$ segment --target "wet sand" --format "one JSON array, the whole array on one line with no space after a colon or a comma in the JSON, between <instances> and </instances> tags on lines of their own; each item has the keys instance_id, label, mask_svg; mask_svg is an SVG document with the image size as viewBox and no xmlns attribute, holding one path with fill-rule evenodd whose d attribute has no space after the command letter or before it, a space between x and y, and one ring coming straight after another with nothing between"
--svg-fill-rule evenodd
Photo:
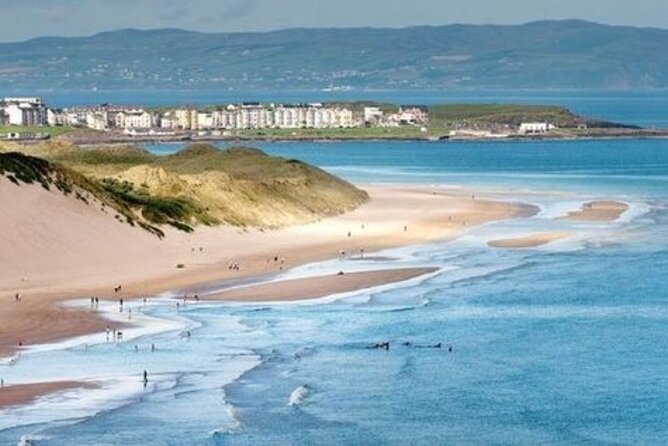
<instances>
[{"instance_id":1,"label":"wet sand","mask_svg":"<svg viewBox=\"0 0 668 446\"><path fill-rule=\"evenodd\" d=\"M0 388L0 410L13 406L24 405L31 403L43 396L67 390L79 388L95 388L91 384L73 381L61 381L59 382L52 382L25 384L7 386Z\"/></svg>"},{"instance_id":2,"label":"wet sand","mask_svg":"<svg viewBox=\"0 0 668 446\"><path fill-rule=\"evenodd\" d=\"M614 201L593 201L583 205L581 209L576 211L571 212L566 216L559 218L563 220L589 222L609 222L617 220L621 215L629 209L629 207L626 203Z\"/></svg>"},{"instance_id":3,"label":"wet sand","mask_svg":"<svg viewBox=\"0 0 668 446\"><path fill-rule=\"evenodd\" d=\"M355 291L404 281L435 272L439 268L404 268L351 273L340 275L336 274L298 279L279 281L231 289L211 295L203 296L207 300L216 300L250 302L271 302L316 299L331 295Z\"/></svg>"},{"instance_id":4,"label":"wet sand","mask_svg":"<svg viewBox=\"0 0 668 446\"><path fill-rule=\"evenodd\" d=\"M558 240L564 239L572 236L574 234L567 232L555 232L557 231L528 235L529 236L507 239L501 239L488 242L488 246L496 248L507 249L515 249L530 248L542 246Z\"/></svg>"}]
</instances>

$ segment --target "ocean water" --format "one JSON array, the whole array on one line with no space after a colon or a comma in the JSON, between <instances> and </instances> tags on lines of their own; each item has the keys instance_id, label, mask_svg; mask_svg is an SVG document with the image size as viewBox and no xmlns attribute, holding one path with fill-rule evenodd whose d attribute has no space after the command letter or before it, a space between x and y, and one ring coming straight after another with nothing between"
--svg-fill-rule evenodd
<instances>
[{"instance_id":1,"label":"ocean water","mask_svg":"<svg viewBox=\"0 0 668 446\"><path fill-rule=\"evenodd\" d=\"M663 444L668 434L668 140L639 140L524 142L472 142L257 143L266 152L311 162L357 183L413 183L449 190L472 188L483 197L515 200L539 205L542 211L532 218L487 224L467 231L460 239L386 251L384 261L331 261L306 265L267 280L346 271L413 266L438 266L439 272L400 284L294 304L191 304L177 308L168 293L148 305L133 303L133 317L142 319L144 329L126 333L125 343L107 342L104 334L34 349L0 367L6 382L82 379L98 383L99 389L67 391L27 406L0 411L0 444L48 445L246 445L269 444L291 445L482 444L554 445ZM594 224L553 220L593 199L617 199L631 206L619 221ZM575 231L577 236L536 249L508 251L487 248L488 240L547 230ZM148 146L157 153L173 153L178 145ZM368 348L381 340L392 343L389 352ZM117 318L128 317L112 305L100 309ZM140 380L143 369L149 372L150 382L145 388ZM627 112L642 107L642 96ZM668 107L656 121L668 118Z\"/></svg>"}]
</instances>

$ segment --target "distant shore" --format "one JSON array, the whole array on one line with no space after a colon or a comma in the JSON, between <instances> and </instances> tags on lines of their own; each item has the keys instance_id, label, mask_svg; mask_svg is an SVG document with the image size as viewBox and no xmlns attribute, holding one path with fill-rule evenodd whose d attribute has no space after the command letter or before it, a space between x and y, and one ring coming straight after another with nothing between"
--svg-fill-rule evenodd
<instances>
[{"instance_id":1,"label":"distant shore","mask_svg":"<svg viewBox=\"0 0 668 446\"><path fill-rule=\"evenodd\" d=\"M590 140L623 139L661 139L668 138L668 129L593 129L587 130L556 132L549 132L541 134L517 135L457 136L444 135L438 136L402 136L398 135L378 136L334 137L292 136L261 135L245 136L234 135L226 136L222 135L218 136L175 135L165 136L133 136L118 134L87 135L83 136L67 135L64 139L78 145L96 145L146 143L178 143L201 142L250 143L257 141L264 142L311 142L402 141L406 142L491 141L499 142L508 141ZM21 142L39 142L44 140L26 141Z\"/></svg>"}]
</instances>

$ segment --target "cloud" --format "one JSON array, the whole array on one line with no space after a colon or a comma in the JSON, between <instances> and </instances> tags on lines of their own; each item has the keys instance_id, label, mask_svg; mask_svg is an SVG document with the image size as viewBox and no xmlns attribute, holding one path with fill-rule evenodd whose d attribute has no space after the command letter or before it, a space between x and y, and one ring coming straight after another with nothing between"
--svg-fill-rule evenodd
<instances>
[{"instance_id":1,"label":"cloud","mask_svg":"<svg viewBox=\"0 0 668 446\"><path fill-rule=\"evenodd\" d=\"M257 5L257 0L237 0L235 3L228 7L223 11L222 18L228 21L230 21L251 16L255 12Z\"/></svg>"}]
</instances>

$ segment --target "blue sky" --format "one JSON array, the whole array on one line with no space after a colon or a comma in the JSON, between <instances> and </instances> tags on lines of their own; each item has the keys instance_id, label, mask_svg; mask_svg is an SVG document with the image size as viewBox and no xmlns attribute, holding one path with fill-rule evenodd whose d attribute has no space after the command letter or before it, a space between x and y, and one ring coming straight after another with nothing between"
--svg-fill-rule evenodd
<instances>
[{"instance_id":1,"label":"blue sky","mask_svg":"<svg viewBox=\"0 0 668 446\"><path fill-rule=\"evenodd\" d=\"M668 28L668 0L396 0L0 0L0 41L15 41L43 35L89 35L102 31L123 28L154 28L173 27L212 32L231 31L254 31L295 27L404 26L430 24L473 23L515 24L540 19L580 18L604 23Z\"/></svg>"}]
</instances>

